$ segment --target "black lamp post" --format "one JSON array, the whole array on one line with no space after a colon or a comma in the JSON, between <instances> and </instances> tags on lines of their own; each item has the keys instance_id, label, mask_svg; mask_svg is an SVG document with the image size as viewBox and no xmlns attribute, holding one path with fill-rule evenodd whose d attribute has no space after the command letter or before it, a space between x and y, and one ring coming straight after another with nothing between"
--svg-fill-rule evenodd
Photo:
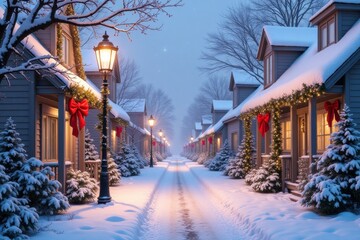
<instances>
[{"instance_id":1,"label":"black lamp post","mask_svg":"<svg viewBox=\"0 0 360 240\"><path fill-rule=\"evenodd\" d=\"M162 152L162 146L161 148L162 143L162 139L163 133L161 129L159 130L160 142L160 155Z\"/></svg>"},{"instance_id":2,"label":"black lamp post","mask_svg":"<svg viewBox=\"0 0 360 240\"><path fill-rule=\"evenodd\" d=\"M152 129L154 125L155 121L155 120L152 115L151 115L148 121L149 122L151 139L150 148L150 167L153 167L153 159L152 150L153 140Z\"/></svg>"},{"instance_id":3,"label":"black lamp post","mask_svg":"<svg viewBox=\"0 0 360 240\"><path fill-rule=\"evenodd\" d=\"M108 103L107 96L109 92L108 86L107 74L113 70L113 66L117 55L118 48L113 45L108 39L109 36L105 33L103 39L94 49L96 55L98 66L100 72L104 73L104 77L103 81L102 90L103 109L102 114L102 159L101 163L100 186L100 191L98 199L98 204L104 204L111 201L111 198L109 188L108 164L107 161L107 101Z\"/></svg>"}]
</instances>

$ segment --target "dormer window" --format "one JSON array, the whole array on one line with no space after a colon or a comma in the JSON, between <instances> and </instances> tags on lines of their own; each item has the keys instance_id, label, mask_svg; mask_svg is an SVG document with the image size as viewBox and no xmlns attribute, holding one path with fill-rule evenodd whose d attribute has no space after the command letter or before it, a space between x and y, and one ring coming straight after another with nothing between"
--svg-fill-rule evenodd
<instances>
[{"instance_id":1,"label":"dormer window","mask_svg":"<svg viewBox=\"0 0 360 240\"><path fill-rule=\"evenodd\" d=\"M336 34L335 23L335 18L331 18L331 19L320 26L320 50L323 49L332 44L335 43L336 39L335 34Z\"/></svg>"},{"instance_id":2,"label":"dormer window","mask_svg":"<svg viewBox=\"0 0 360 240\"><path fill-rule=\"evenodd\" d=\"M264 70L265 74L264 79L264 86L266 87L272 84L273 82L273 54L270 54L269 56L265 58L265 63Z\"/></svg>"}]
</instances>

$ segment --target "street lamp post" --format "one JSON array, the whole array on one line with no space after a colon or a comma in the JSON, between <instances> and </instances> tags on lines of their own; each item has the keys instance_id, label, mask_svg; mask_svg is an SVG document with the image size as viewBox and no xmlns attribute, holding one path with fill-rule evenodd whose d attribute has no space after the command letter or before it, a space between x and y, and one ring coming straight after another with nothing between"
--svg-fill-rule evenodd
<instances>
[{"instance_id":1,"label":"street lamp post","mask_svg":"<svg viewBox=\"0 0 360 240\"><path fill-rule=\"evenodd\" d=\"M165 135L162 139L164 143L164 153L166 153L166 139Z\"/></svg>"},{"instance_id":2,"label":"street lamp post","mask_svg":"<svg viewBox=\"0 0 360 240\"><path fill-rule=\"evenodd\" d=\"M155 120L152 115L151 115L148 121L149 123L150 129L150 133L151 137L150 135L151 140L150 149L150 167L153 167L153 159L152 150L153 140L152 129L154 125Z\"/></svg>"},{"instance_id":3,"label":"street lamp post","mask_svg":"<svg viewBox=\"0 0 360 240\"><path fill-rule=\"evenodd\" d=\"M99 43L97 47L93 47L95 52L98 66L100 72L104 73L104 77L102 87L102 98L103 102L102 117L102 159L101 163L100 186L100 191L98 199L98 204L104 204L110 202L111 198L109 188L108 164L107 161L107 106L108 98L107 100L108 90L108 85L107 74L112 71L115 60L117 54L118 48L113 45L108 39L109 36L105 33L103 36L103 40Z\"/></svg>"},{"instance_id":4,"label":"street lamp post","mask_svg":"<svg viewBox=\"0 0 360 240\"><path fill-rule=\"evenodd\" d=\"M160 142L160 155L162 152L162 146L161 148L162 143L162 139L163 133L161 129L159 130Z\"/></svg>"}]
</instances>

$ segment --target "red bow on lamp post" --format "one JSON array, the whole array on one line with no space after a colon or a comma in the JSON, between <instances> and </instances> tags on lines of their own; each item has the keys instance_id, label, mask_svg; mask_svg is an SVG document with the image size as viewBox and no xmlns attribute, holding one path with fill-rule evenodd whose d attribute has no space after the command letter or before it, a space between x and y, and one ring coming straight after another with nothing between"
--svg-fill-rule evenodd
<instances>
[{"instance_id":1,"label":"red bow on lamp post","mask_svg":"<svg viewBox=\"0 0 360 240\"><path fill-rule=\"evenodd\" d=\"M69 111L71 116L70 119L70 125L73 129L72 134L73 136L78 137L79 132L86 124L84 117L88 115L89 106L88 104L88 100L84 99L78 102L71 98L69 101Z\"/></svg>"},{"instance_id":2,"label":"red bow on lamp post","mask_svg":"<svg viewBox=\"0 0 360 240\"><path fill-rule=\"evenodd\" d=\"M332 127L332 122L335 116L335 120L338 122L340 120L340 116L338 112L338 111L340 107L340 101L337 99L332 103L328 101L327 100L324 104L324 107L327 112L327 120L329 127Z\"/></svg>"},{"instance_id":3,"label":"red bow on lamp post","mask_svg":"<svg viewBox=\"0 0 360 240\"><path fill-rule=\"evenodd\" d=\"M212 144L213 140L212 137L209 137L208 140L209 144Z\"/></svg>"},{"instance_id":4,"label":"red bow on lamp post","mask_svg":"<svg viewBox=\"0 0 360 240\"><path fill-rule=\"evenodd\" d=\"M123 129L121 126L117 126L116 129L116 136L119 137L120 137Z\"/></svg>"},{"instance_id":5,"label":"red bow on lamp post","mask_svg":"<svg viewBox=\"0 0 360 240\"><path fill-rule=\"evenodd\" d=\"M259 124L258 128L262 136L264 137L266 132L269 130L269 123L268 125L270 118L270 114L268 113L263 114L265 115L259 114L257 116L258 126Z\"/></svg>"}]
</instances>

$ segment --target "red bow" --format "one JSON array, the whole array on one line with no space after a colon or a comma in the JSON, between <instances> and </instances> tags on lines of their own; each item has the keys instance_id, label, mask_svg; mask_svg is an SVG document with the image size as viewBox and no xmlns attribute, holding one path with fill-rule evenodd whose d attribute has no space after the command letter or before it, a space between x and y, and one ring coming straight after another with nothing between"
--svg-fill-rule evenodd
<instances>
[{"instance_id":1,"label":"red bow","mask_svg":"<svg viewBox=\"0 0 360 240\"><path fill-rule=\"evenodd\" d=\"M156 141L154 141L152 142L153 146L156 146Z\"/></svg>"},{"instance_id":2,"label":"red bow","mask_svg":"<svg viewBox=\"0 0 360 240\"><path fill-rule=\"evenodd\" d=\"M259 127L258 127L260 132L263 137L264 137L265 133L269 130L269 125L268 123L270 119L270 114L268 113L263 114L265 115L259 114L258 113L257 119Z\"/></svg>"},{"instance_id":3,"label":"red bow","mask_svg":"<svg viewBox=\"0 0 360 240\"><path fill-rule=\"evenodd\" d=\"M208 140L209 144L212 144L212 139L213 141L212 137L209 137Z\"/></svg>"},{"instance_id":4,"label":"red bow","mask_svg":"<svg viewBox=\"0 0 360 240\"><path fill-rule=\"evenodd\" d=\"M116 136L119 137L121 136L122 130L123 130L121 126L117 126L116 129Z\"/></svg>"},{"instance_id":5,"label":"red bow","mask_svg":"<svg viewBox=\"0 0 360 240\"><path fill-rule=\"evenodd\" d=\"M335 120L338 122L340 120L340 116L338 112L338 111L340 107L340 102L338 99L331 103L328 101L325 102L324 107L327 112L327 120L329 127L332 127L332 122L335 116Z\"/></svg>"},{"instance_id":6,"label":"red bow","mask_svg":"<svg viewBox=\"0 0 360 240\"><path fill-rule=\"evenodd\" d=\"M202 140L202 145L205 145L205 140Z\"/></svg>"},{"instance_id":7,"label":"red bow","mask_svg":"<svg viewBox=\"0 0 360 240\"><path fill-rule=\"evenodd\" d=\"M72 97L69 102L69 111L71 116L70 119L70 125L73 129L72 134L73 136L78 137L79 132L86 124L84 117L88 115L89 105L88 106L88 101L85 99L79 102L76 102ZM79 130L78 127L78 121L79 123Z\"/></svg>"}]
</instances>

